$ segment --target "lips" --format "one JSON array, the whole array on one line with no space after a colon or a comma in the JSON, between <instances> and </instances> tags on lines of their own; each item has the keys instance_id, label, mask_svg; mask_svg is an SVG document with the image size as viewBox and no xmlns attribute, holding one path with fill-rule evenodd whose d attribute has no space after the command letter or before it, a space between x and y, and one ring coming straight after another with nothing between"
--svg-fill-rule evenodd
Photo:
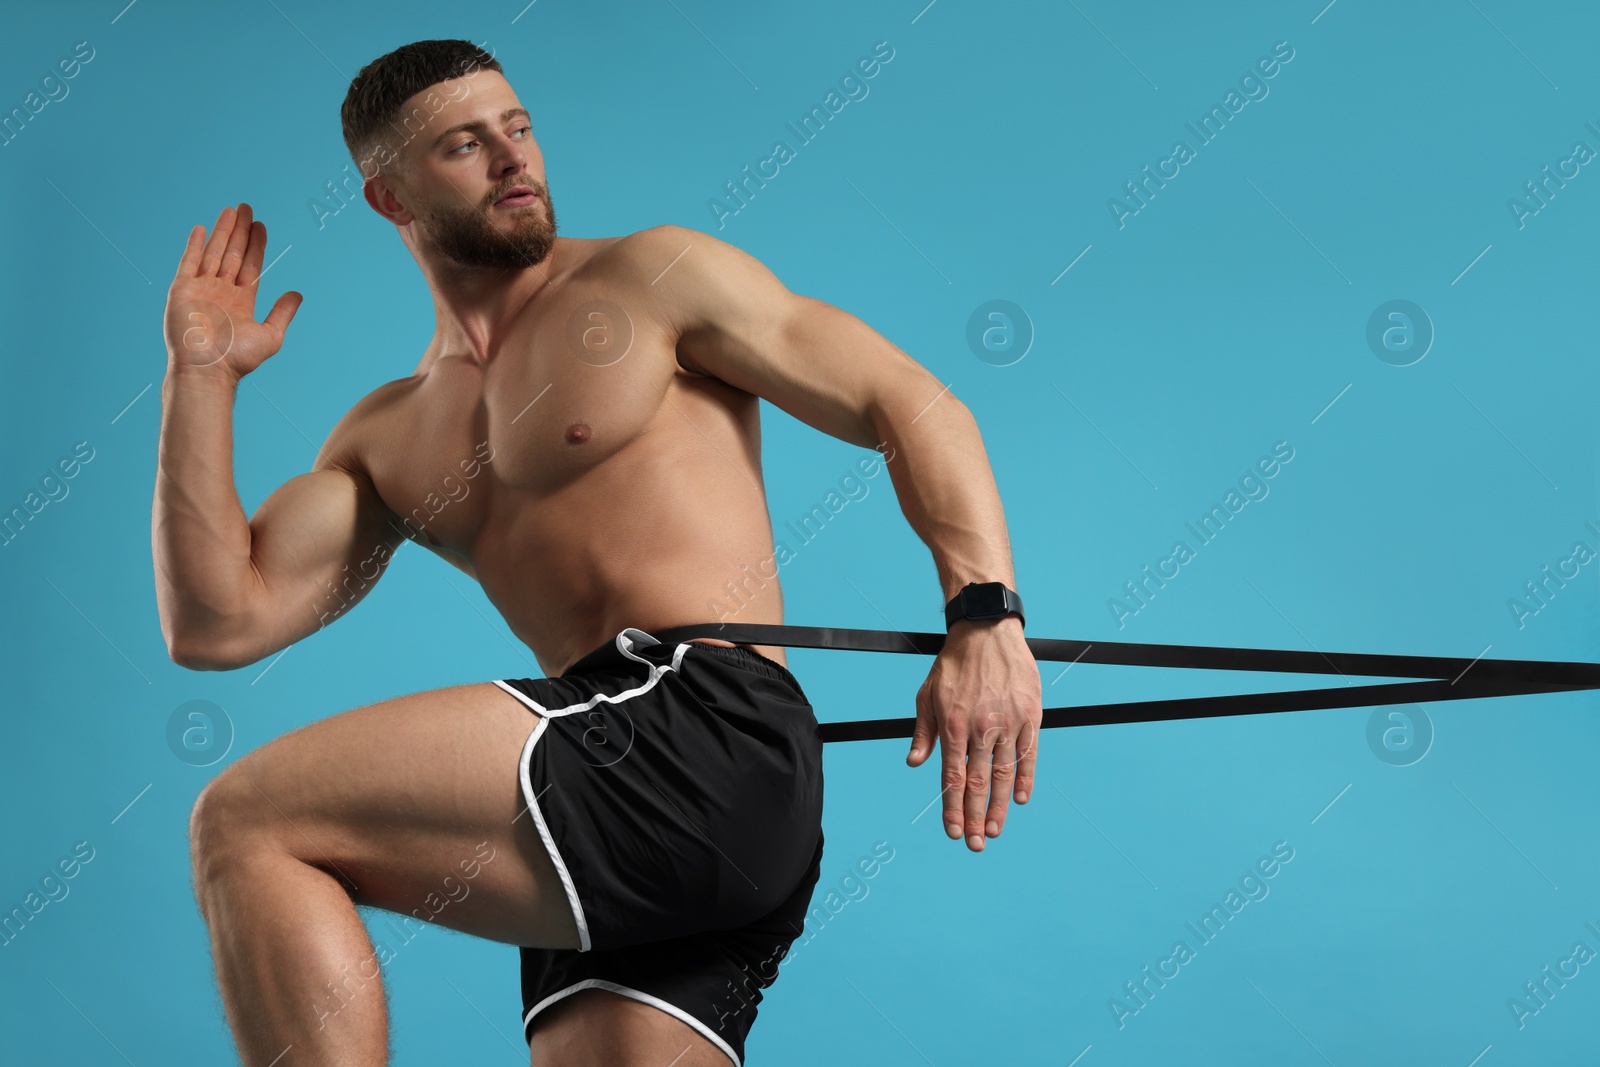
<instances>
[{"instance_id":1,"label":"lips","mask_svg":"<svg viewBox=\"0 0 1600 1067\"><path fill-rule=\"evenodd\" d=\"M536 203L539 198L538 193L526 186L517 186L495 202L495 206L511 207L526 206Z\"/></svg>"}]
</instances>

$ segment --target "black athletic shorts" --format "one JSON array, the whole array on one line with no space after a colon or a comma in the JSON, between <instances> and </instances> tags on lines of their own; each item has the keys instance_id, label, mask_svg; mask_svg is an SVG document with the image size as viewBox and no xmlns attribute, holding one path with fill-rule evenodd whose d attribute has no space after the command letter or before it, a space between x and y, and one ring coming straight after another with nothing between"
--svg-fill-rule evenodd
<instances>
[{"instance_id":1,"label":"black athletic shorts","mask_svg":"<svg viewBox=\"0 0 1600 1067\"><path fill-rule=\"evenodd\" d=\"M649 1004L683 1020L740 1064L762 990L775 980L779 962L802 929L822 857L822 744L813 710L794 675L777 663L748 649L686 641L669 647L639 629L626 628L559 677L495 681L542 717L521 753L520 779L529 814L553 861L578 924L581 949L521 948L524 1035L530 1043L541 1012L572 993L596 987Z\"/></svg>"}]
</instances>

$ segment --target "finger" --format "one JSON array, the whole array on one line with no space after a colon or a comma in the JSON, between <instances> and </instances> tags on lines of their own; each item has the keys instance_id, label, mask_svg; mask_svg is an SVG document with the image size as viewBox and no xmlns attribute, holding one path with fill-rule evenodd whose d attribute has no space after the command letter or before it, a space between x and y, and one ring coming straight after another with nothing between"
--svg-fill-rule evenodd
<instances>
[{"instance_id":1,"label":"finger","mask_svg":"<svg viewBox=\"0 0 1600 1067\"><path fill-rule=\"evenodd\" d=\"M984 815L988 800L992 758L997 732L993 729L987 729L974 734L969 738L965 772L965 792L964 797L965 831L968 847L974 851L981 851L984 845Z\"/></svg>"},{"instance_id":2,"label":"finger","mask_svg":"<svg viewBox=\"0 0 1600 1067\"><path fill-rule=\"evenodd\" d=\"M1038 741L1038 728L1030 722L1023 725L1018 741L1017 774L1015 788L1015 799L1018 804L1026 804L1033 791Z\"/></svg>"},{"instance_id":3,"label":"finger","mask_svg":"<svg viewBox=\"0 0 1600 1067\"><path fill-rule=\"evenodd\" d=\"M253 286L259 281L267 238L265 224L255 220L251 226L249 242L238 277L238 284L245 287Z\"/></svg>"},{"instance_id":4,"label":"finger","mask_svg":"<svg viewBox=\"0 0 1600 1067\"><path fill-rule=\"evenodd\" d=\"M183 253L177 268L176 277L181 278L194 277L198 271L206 236L204 225L195 224L190 230Z\"/></svg>"},{"instance_id":5,"label":"finger","mask_svg":"<svg viewBox=\"0 0 1600 1067\"><path fill-rule=\"evenodd\" d=\"M1016 772L1017 746L1015 739L1008 737L1001 740L994 748L991 775L991 787L985 831L988 837L998 837L1004 827L1013 783Z\"/></svg>"},{"instance_id":6,"label":"finger","mask_svg":"<svg viewBox=\"0 0 1600 1067\"><path fill-rule=\"evenodd\" d=\"M303 295L295 291L288 291L278 298L264 322L265 325L272 329L281 337L303 301Z\"/></svg>"},{"instance_id":7,"label":"finger","mask_svg":"<svg viewBox=\"0 0 1600 1067\"><path fill-rule=\"evenodd\" d=\"M220 214L205 248L199 271L201 276L215 276L228 241L232 233L235 216L233 207L225 207Z\"/></svg>"},{"instance_id":8,"label":"finger","mask_svg":"<svg viewBox=\"0 0 1600 1067\"><path fill-rule=\"evenodd\" d=\"M253 225L252 211L247 203L240 203L234 225L220 262L218 277L227 282L234 282L237 277L252 235Z\"/></svg>"},{"instance_id":9,"label":"finger","mask_svg":"<svg viewBox=\"0 0 1600 1067\"><path fill-rule=\"evenodd\" d=\"M966 745L963 737L959 740L948 734L940 734L940 745L942 756L942 767L941 774L943 821L948 838L959 840L962 836L963 817L962 808L966 784Z\"/></svg>"},{"instance_id":10,"label":"finger","mask_svg":"<svg viewBox=\"0 0 1600 1067\"><path fill-rule=\"evenodd\" d=\"M932 712L925 688L918 694L916 714L911 746L907 758L907 765L914 767L920 766L931 753L937 733L937 724Z\"/></svg>"}]
</instances>

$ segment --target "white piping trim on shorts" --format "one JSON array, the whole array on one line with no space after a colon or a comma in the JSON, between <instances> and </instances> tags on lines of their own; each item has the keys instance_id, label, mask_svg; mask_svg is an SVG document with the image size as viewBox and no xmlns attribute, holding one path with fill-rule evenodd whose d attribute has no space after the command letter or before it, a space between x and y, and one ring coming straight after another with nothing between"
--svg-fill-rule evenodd
<instances>
[{"instance_id":1,"label":"white piping trim on shorts","mask_svg":"<svg viewBox=\"0 0 1600 1067\"><path fill-rule=\"evenodd\" d=\"M671 664L656 665L634 654L633 646L644 647L660 643L648 634L635 628L625 628L615 636L616 647L625 656L651 667L649 678L641 685L616 695L598 694L585 702L558 709L546 709L526 694L502 680L494 680L493 684L513 696L541 717L530 734L520 756L519 779L528 809L532 813L537 829L562 883L580 936L580 952L590 951L592 946L586 915L567 866L560 855L533 791L529 769L533 749L552 718L589 710L602 701L616 704L651 690L665 673L678 670L689 643L684 641L677 646Z\"/></svg>"},{"instance_id":2,"label":"white piping trim on shorts","mask_svg":"<svg viewBox=\"0 0 1600 1067\"><path fill-rule=\"evenodd\" d=\"M493 684L515 697L534 712L542 716L548 715L547 710L526 694L508 684L503 680L494 680Z\"/></svg>"},{"instance_id":3,"label":"white piping trim on shorts","mask_svg":"<svg viewBox=\"0 0 1600 1067\"><path fill-rule=\"evenodd\" d=\"M634 647L642 648L661 643L653 637L640 629L630 627L619 632L615 639L617 647L624 656L652 667L656 675L669 670L678 670L685 653L690 646L690 641L680 642L675 650L670 666L656 667L641 657L634 654Z\"/></svg>"},{"instance_id":4,"label":"white piping trim on shorts","mask_svg":"<svg viewBox=\"0 0 1600 1067\"><path fill-rule=\"evenodd\" d=\"M586 916L569 871L558 850L532 790L529 772L529 765L534 746L549 724L548 718L540 718L525 744L520 758L519 779L524 795L540 836L558 874L570 905L580 938L580 951L589 951L591 943Z\"/></svg>"},{"instance_id":5,"label":"white piping trim on shorts","mask_svg":"<svg viewBox=\"0 0 1600 1067\"><path fill-rule=\"evenodd\" d=\"M514 696L540 716L552 718L588 711L600 702L619 703L650 690L666 672L679 670L684 653L690 646L689 641L678 644L670 664L657 665L635 654L634 649L659 643L653 637L635 628L626 628L615 637L616 647L626 657L650 667L650 675L644 683L632 689L616 694L597 693L587 701L560 708L546 709L519 690L502 680L495 680L494 684ZM628 635L639 635L640 641Z\"/></svg>"},{"instance_id":6,"label":"white piping trim on shorts","mask_svg":"<svg viewBox=\"0 0 1600 1067\"><path fill-rule=\"evenodd\" d=\"M647 1004L665 1012L690 1026L715 1045L729 1057L735 1067L742 1067L740 1059L726 1041L709 1028L707 1024L677 1006L645 992L602 979L589 979L574 984L547 996L527 1012L524 1018L524 1029L531 1048L532 1037L529 1029L533 1016L556 1001L577 992L592 988L599 988Z\"/></svg>"}]
</instances>

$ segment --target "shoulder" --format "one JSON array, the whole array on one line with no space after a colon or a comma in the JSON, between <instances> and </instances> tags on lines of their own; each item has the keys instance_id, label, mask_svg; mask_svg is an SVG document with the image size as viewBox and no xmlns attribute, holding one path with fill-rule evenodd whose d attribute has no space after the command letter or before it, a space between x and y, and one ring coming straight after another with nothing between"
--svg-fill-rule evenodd
<instances>
[{"instance_id":1,"label":"shoulder","mask_svg":"<svg viewBox=\"0 0 1600 1067\"><path fill-rule=\"evenodd\" d=\"M667 328L681 335L692 331L721 328L742 319L774 319L797 300L770 270L754 256L711 235L683 226L667 224L642 230L617 240L606 253L615 256L618 281L625 275L629 284L649 293L644 303Z\"/></svg>"},{"instance_id":2,"label":"shoulder","mask_svg":"<svg viewBox=\"0 0 1600 1067\"><path fill-rule=\"evenodd\" d=\"M412 376L383 383L370 391L350 407L331 430L320 451L314 469L336 469L369 481L368 462L372 449L385 435L386 429L400 420L423 381L422 375Z\"/></svg>"},{"instance_id":3,"label":"shoulder","mask_svg":"<svg viewBox=\"0 0 1600 1067\"><path fill-rule=\"evenodd\" d=\"M688 268L683 273L689 276L703 276L705 271L760 267L756 259L738 248L709 234L676 224L661 224L614 239L594 257L638 277L648 284L663 281L683 267Z\"/></svg>"}]
</instances>

